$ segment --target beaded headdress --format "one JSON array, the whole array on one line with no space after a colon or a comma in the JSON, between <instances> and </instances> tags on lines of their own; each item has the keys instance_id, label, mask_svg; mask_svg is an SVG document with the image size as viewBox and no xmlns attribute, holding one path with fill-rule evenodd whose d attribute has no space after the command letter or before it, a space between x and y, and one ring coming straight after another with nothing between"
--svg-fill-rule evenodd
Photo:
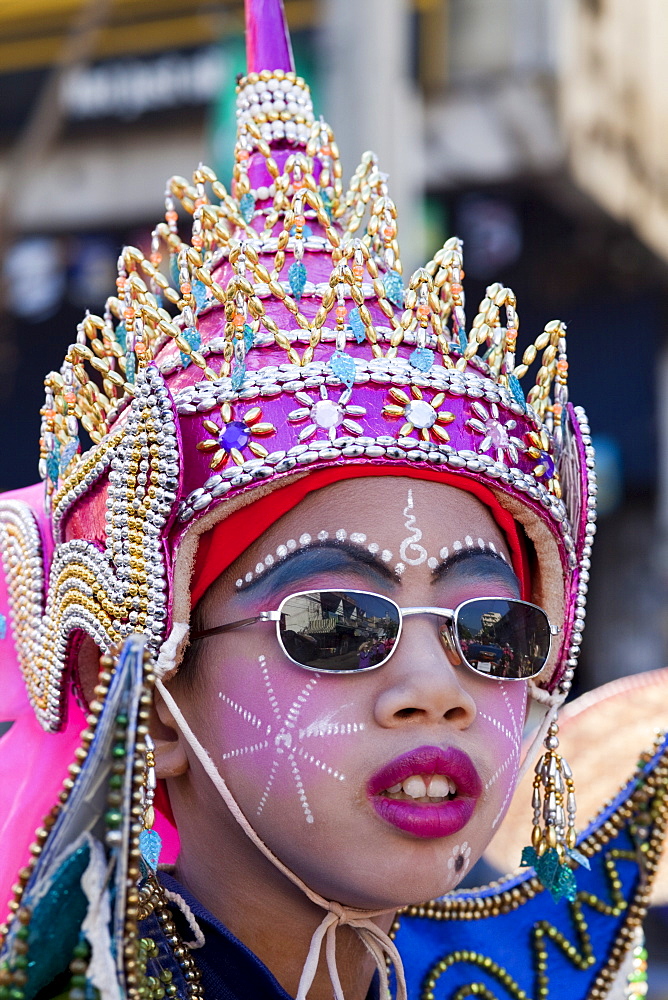
<instances>
[{"instance_id":1,"label":"beaded headdress","mask_svg":"<svg viewBox=\"0 0 668 1000\"><path fill-rule=\"evenodd\" d=\"M143 633L163 677L176 669L187 637L190 574L199 535L240 507L314 469L363 465L452 471L485 484L523 527L533 560L533 598L561 628L559 643L532 693L548 705L564 699L581 643L595 507L591 444L585 414L568 401L565 325L552 320L519 355L516 296L501 284L492 284L470 323L465 313L462 244L455 236L410 277L403 272L391 186L372 153L365 153L346 191L333 130L314 113L308 86L295 72L280 4L264 4L262 26L248 7L248 73L237 85L237 136L231 189L201 164L189 180L174 176L167 187L165 219L154 228L149 256L128 245L119 256L117 286L101 315L86 314L59 370L47 375L40 439L40 467L47 513L38 510L34 491L0 500L0 540L6 580L6 608L20 670L36 717L48 732L61 730L80 638L88 635L105 654L134 632Z\"/></svg>"}]
</instances>

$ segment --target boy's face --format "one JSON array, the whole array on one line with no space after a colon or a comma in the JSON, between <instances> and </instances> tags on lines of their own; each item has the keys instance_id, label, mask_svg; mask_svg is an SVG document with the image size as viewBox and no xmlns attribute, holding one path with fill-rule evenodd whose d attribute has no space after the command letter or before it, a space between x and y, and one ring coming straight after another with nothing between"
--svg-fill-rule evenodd
<instances>
[{"instance_id":1,"label":"boy's face","mask_svg":"<svg viewBox=\"0 0 668 1000\"><path fill-rule=\"evenodd\" d=\"M342 903L371 909L420 902L453 888L482 853L505 813L516 782L527 693L526 681L510 682L476 674L447 649L439 633L444 620L428 615L406 617L401 638L391 658L376 670L346 675L309 671L290 661L278 644L275 623L263 622L200 641L193 685L177 685L177 699L251 824L276 855L317 892ZM227 570L204 597L200 627L204 629L274 610L291 593L328 588L369 591L392 598L400 607L428 606L452 609L469 597L519 597L506 542L487 508L469 493L444 485L396 476L343 481L313 494L278 521ZM381 654L382 637L373 635L359 656L372 664ZM198 767L190 770L192 782L210 781ZM320 644L326 646L326 619Z\"/></svg>"}]
</instances>

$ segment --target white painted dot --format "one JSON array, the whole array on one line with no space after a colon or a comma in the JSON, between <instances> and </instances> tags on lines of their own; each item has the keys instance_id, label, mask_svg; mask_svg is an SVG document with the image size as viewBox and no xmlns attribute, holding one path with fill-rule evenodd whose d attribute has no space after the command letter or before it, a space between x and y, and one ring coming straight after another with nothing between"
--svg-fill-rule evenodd
<instances>
[{"instance_id":1,"label":"white painted dot","mask_svg":"<svg viewBox=\"0 0 668 1000\"><path fill-rule=\"evenodd\" d=\"M253 577L252 571L251 573L250 571L246 573L245 577L245 581L250 583Z\"/></svg>"},{"instance_id":2,"label":"white painted dot","mask_svg":"<svg viewBox=\"0 0 668 1000\"><path fill-rule=\"evenodd\" d=\"M448 547L442 547L439 554L441 560L445 560L447 559L449 554L449 550Z\"/></svg>"},{"instance_id":3,"label":"white painted dot","mask_svg":"<svg viewBox=\"0 0 668 1000\"><path fill-rule=\"evenodd\" d=\"M399 575L403 574L405 570L405 564L401 563L396 564L395 568L395 572Z\"/></svg>"},{"instance_id":4,"label":"white painted dot","mask_svg":"<svg viewBox=\"0 0 668 1000\"><path fill-rule=\"evenodd\" d=\"M284 545L279 545L276 551L277 557L281 559L285 558L288 553L288 548Z\"/></svg>"},{"instance_id":5,"label":"white painted dot","mask_svg":"<svg viewBox=\"0 0 668 1000\"><path fill-rule=\"evenodd\" d=\"M507 561L506 557L504 553L500 551L499 554L503 560L507 562Z\"/></svg>"},{"instance_id":6,"label":"white painted dot","mask_svg":"<svg viewBox=\"0 0 668 1000\"><path fill-rule=\"evenodd\" d=\"M357 544L363 544L366 540L367 535L357 532L353 532L355 533L351 533L350 538L351 541Z\"/></svg>"},{"instance_id":7,"label":"white painted dot","mask_svg":"<svg viewBox=\"0 0 668 1000\"><path fill-rule=\"evenodd\" d=\"M296 540L292 539L289 539L286 543L287 548L289 551L293 551L297 548L297 544Z\"/></svg>"},{"instance_id":8,"label":"white painted dot","mask_svg":"<svg viewBox=\"0 0 668 1000\"><path fill-rule=\"evenodd\" d=\"M465 536L465 543L467 547L472 547L473 545L473 539L470 535L466 535L468 536Z\"/></svg>"},{"instance_id":9,"label":"white painted dot","mask_svg":"<svg viewBox=\"0 0 668 1000\"><path fill-rule=\"evenodd\" d=\"M438 566L438 560L434 557L430 557L427 561L428 567L433 570L434 569Z\"/></svg>"},{"instance_id":10,"label":"white painted dot","mask_svg":"<svg viewBox=\"0 0 668 1000\"><path fill-rule=\"evenodd\" d=\"M269 567L273 565L274 563L274 557L270 554L266 556L264 561L266 566Z\"/></svg>"},{"instance_id":11,"label":"white painted dot","mask_svg":"<svg viewBox=\"0 0 668 1000\"><path fill-rule=\"evenodd\" d=\"M388 550L386 549L382 551L381 557L384 562L389 562L392 558L392 553Z\"/></svg>"},{"instance_id":12,"label":"white painted dot","mask_svg":"<svg viewBox=\"0 0 668 1000\"><path fill-rule=\"evenodd\" d=\"M323 530L318 533L318 540L322 541L327 540L329 536L328 532Z\"/></svg>"},{"instance_id":13,"label":"white painted dot","mask_svg":"<svg viewBox=\"0 0 668 1000\"><path fill-rule=\"evenodd\" d=\"M312 539L310 534L305 533L300 536L299 541L300 545L304 546L309 545Z\"/></svg>"},{"instance_id":14,"label":"white painted dot","mask_svg":"<svg viewBox=\"0 0 668 1000\"><path fill-rule=\"evenodd\" d=\"M240 578L236 580L236 587L239 588L243 585L243 579Z\"/></svg>"},{"instance_id":15,"label":"white painted dot","mask_svg":"<svg viewBox=\"0 0 668 1000\"><path fill-rule=\"evenodd\" d=\"M478 538L478 545L481 549L485 549L486 545L486 544L483 538Z\"/></svg>"},{"instance_id":16,"label":"white painted dot","mask_svg":"<svg viewBox=\"0 0 668 1000\"><path fill-rule=\"evenodd\" d=\"M462 545L461 541L457 540L453 543L453 551L457 552L461 550L463 546Z\"/></svg>"},{"instance_id":17,"label":"white painted dot","mask_svg":"<svg viewBox=\"0 0 668 1000\"><path fill-rule=\"evenodd\" d=\"M338 529L336 532L336 536L337 540L344 541L347 537L347 533L345 529Z\"/></svg>"},{"instance_id":18,"label":"white painted dot","mask_svg":"<svg viewBox=\"0 0 668 1000\"><path fill-rule=\"evenodd\" d=\"M261 574L264 570L264 563L260 562L256 563L255 572L257 574Z\"/></svg>"},{"instance_id":19,"label":"white painted dot","mask_svg":"<svg viewBox=\"0 0 668 1000\"><path fill-rule=\"evenodd\" d=\"M495 546L494 543L490 542L489 545L490 550L494 552L496 552L497 551Z\"/></svg>"},{"instance_id":20,"label":"white painted dot","mask_svg":"<svg viewBox=\"0 0 668 1000\"><path fill-rule=\"evenodd\" d=\"M368 551L372 553L373 554L377 553L379 551L380 547L377 543L370 543L368 546Z\"/></svg>"}]
</instances>

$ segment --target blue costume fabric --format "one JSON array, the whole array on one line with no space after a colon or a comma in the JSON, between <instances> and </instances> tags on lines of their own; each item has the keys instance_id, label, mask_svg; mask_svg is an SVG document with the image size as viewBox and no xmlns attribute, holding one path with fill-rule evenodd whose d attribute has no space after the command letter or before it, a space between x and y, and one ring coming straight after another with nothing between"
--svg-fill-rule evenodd
<instances>
[{"instance_id":1,"label":"blue costume fabric","mask_svg":"<svg viewBox=\"0 0 668 1000\"><path fill-rule=\"evenodd\" d=\"M460 1000L475 995L490 1000L584 1000L606 996L632 943L638 939L648 891L659 860L667 820L665 774L668 758L668 737L664 736L640 762L636 774L582 834L577 845L585 862L576 869L577 885L574 898L555 902L536 878L533 869L490 886L472 890L461 890L424 906L410 908L395 922L395 941L404 961L409 1000Z\"/></svg>"}]
</instances>

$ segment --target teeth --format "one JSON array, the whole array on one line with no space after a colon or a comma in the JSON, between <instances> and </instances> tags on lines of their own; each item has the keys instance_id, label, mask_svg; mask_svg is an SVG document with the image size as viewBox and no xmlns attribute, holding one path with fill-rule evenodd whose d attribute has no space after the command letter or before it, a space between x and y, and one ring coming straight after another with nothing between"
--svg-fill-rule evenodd
<instances>
[{"instance_id":1,"label":"teeth","mask_svg":"<svg viewBox=\"0 0 668 1000\"><path fill-rule=\"evenodd\" d=\"M403 782L403 791L410 797L414 799L421 798L427 795L427 787L424 779L418 775L412 775Z\"/></svg>"},{"instance_id":2,"label":"teeth","mask_svg":"<svg viewBox=\"0 0 668 1000\"><path fill-rule=\"evenodd\" d=\"M411 775L410 777L386 789L383 794L396 798L418 800L425 803L438 803L456 795L456 783L444 775Z\"/></svg>"},{"instance_id":3,"label":"teeth","mask_svg":"<svg viewBox=\"0 0 668 1000\"><path fill-rule=\"evenodd\" d=\"M430 780L428 793L430 797L444 797L449 795L452 791L451 783L447 777L440 775L434 775Z\"/></svg>"}]
</instances>

